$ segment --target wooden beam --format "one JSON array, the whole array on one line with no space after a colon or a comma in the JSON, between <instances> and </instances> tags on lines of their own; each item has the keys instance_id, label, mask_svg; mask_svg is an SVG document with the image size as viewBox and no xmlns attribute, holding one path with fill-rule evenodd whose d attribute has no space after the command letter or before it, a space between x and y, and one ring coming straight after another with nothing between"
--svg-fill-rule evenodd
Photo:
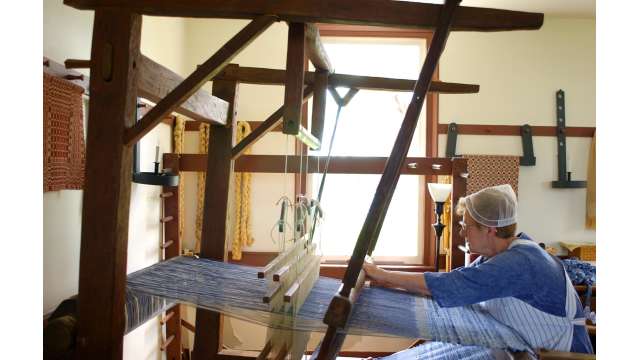
<instances>
[{"instance_id":1,"label":"wooden beam","mask_svg":"<svg viewBox=\"0 0 640 360\"><path fill-rule=\"evenodd\" d=\"M382 174L388 158L384 157L340 157L332 156L329 164L328 173L353 174ZM284 172L285 159L282 155L243 155L235 161L234 172L271 173L280 173ZM446 158L428 158L408 157L402 163L400 173L406 175L451 175L451 160ZM206 171L207 154L180 154L180 171ZM321 172L323 171L328 157L308 156L308 170L303 166L302 173L318 173L318 163ZM300 173L300 157L288 156L286 173ZM307 161L306 155L302 161L306 167Z\"/></svg>"},{"instance_id":2,"label":"wooden beam","mask_svg":"<svg viewBox=\"0 0 640 360\"><path fill-rule=\"evenodd\" d=\"M135 81L138 70L134 67L139 55L142 16L120 9L104 9L95 12L91 56L92 61L90 89L89 124L87 132L87 143L85 177L83 196L78 303L78 329L76 355L78 359L121 359L125 321L125 295L129 212L131 189L132 163L132 149L122 144L125 128L135 123L136 96Z\"/></svg>"},{"instance_id":3,"label":"wooden beam","mask_svg":"<svg viewBox=\"0 0 640 360\"><path fill-rule=\"evenodd\" d=\"M415 80L374 77L370 77L341 74L332 74L329 78L329 85L335 87L344 87L373 90L408 91L413 91L416 83ZM481 86L472 84L453 83L438 81L433 81L427 92L433 93L452 94L459 94L478 93Z\"/></svg>"},{"instance_id":4,"label":"wooden beam","mask_svg":"<svg viewBox=\"0 0 640 360\"><path fill-rule=\"evenodd\" d=\"M329 73L333 73L334 69L331 63L322 43L318 29L314 24L306 23L305 26L305 46L308 58L314 66L316 70L321 70Z\"/></svg>"},{"instance_id":5,"label":"wooden beam","mask_svg":"<svg viewBox=\"0 0 640 360\"><path fill-rule=\"evenodd\" d=\"M138 96L157 103L179 84L184 80L181 77L170 70L141 54L138 62L139 72L137 84ZM205 91L200 89L196 92L174 111L192 119L209 123L215 123L226 124L227 103L210 95ZM66 69L79 68L90 68L90 60L66 59L65 64ZM87 87L88 89L88 79L86 79Z\"/></svg>"},{"instance_id":6,"label":"wooden beam","mask_svg":"<svg viewBox=\"0 0 640 360\"><path fill-rule=\"evenodd\" d=\"M465 260L465 255L463 251L459 250L458 246L465 245L465 238L460 234L461 226L459 223L462 219L454 210L460 198L461 197L466 196L467 188L467 181L465 175L468 172L467 167L467 159L461 158L454 158L452 162L452 192L451 199L452 213L450 218L452 223L448 224L444 224L449 226L451 236L450 247L448 250L449 256L449 261L447 261L447 271L450 271L456 268L464 265Z\"/></svg>"},{"instance_id":7,"label":"wooden beam","mask_svg":"<svg viewBox=\"0 0 640 360\"><path fill-rule=\"evenodd\" d=\"M64 3L78 9L93 9L116 6L131 10L144 15L208 18L226 18L251 19L263 14L274 14L281 20L293 22L326 23L383 26L406 28L435 29L443 5L400 1L378 0L328 0L306 1L289 0L281 1L238 0L234 1L216 0L183 0L179 2L150 0L65 0ZM540 13L534 13L474 7L460 7L451 27L452 31L490 31L535 30L542 26L544 16Z\"/></svg>"},{"instance_id":8,"label":"wooden beam","mask_svg":"<svg viewBox=\"0 0 640 360\"><path fill-rule=\"evenodd\" d=\"M221 261L227 261L227 217L230 183L232 179L233 165L231 158L231 151L235 137L237 104L238 82L218 81L213 83L213 94L229 103L228 126L211 126L208 149L211 156L207 156L207 171L203 215L205 219L202 230L201 257ZM196 329L193 356L194 360L203 359L209 360L215 358L221 349L222 318L220 314L206 309L196 309Z\"/></svg>"},{"instance_id":9,"label":"wooden beam","mask_svg":"<svg viewBox=\"0 0 640 360\"><path fill-rule=\"evenodd\" d=\"M138 95L155 103L158 103L174 89L182 83L183 79L177 74L143 55L139 61L140 73L138 80ZM226 116L228 109L228 103L209 94L208 92L197 87L194 93L175 109L174 111L191 119L209 123L226 124Z\"/></svg>"},{"instance_id":10,"label":"wooden beam","mask_svg":"<svg viewBox=\"0 0 640 360\"><path fill-rule=\"evenodd\" d=\"M253 130L232 149L232 159L235 160L249 147L260 139L270 131L274 130L277 126L282 124L282 119L284 112L284 106L282 106L271 115L257 127ZM302 101L305 102L310 98L313 93L313 89L310 87L306 87L303 92L303 96Z\"/></svg>"},{"instance_id":11,"label":"wooden beam","mask_svg":"<svg viewBox=\"0 0 640 360\"><path fill-rule=\"evenodd\" d=\"M415 85L416 80L361 76L335 73L329 75L328 85L335 87L340 87L357 88L363 90L412 91ZM286 76L285 70L272 69L252 67L239 67L235 69L225 69L215 76L213 80L234 80L243 83L263 85L284 85ZM479 85L443 82L434 80L428 92L435 93L459 94L466 93L479 93ZM306 85L313 85L317 76L314 72L306 71L304 81Z\"/></svg>"},{"instance_id":12,"label":"wooden beam","mask_svg":"<svg viewBox=\"0 0 640 360\"><path fill-rule=\"evenodd\" d=\"M182 239L180 236L180 217L185 215L180 210L179 206L180 197L178 196L181 187L185 185L181 181L178 186L174 187L164 186L161 195L163 207L163 214L166 216L171 216L176 220L164 224L164 259L166 260L181 255L182 243ZM176 304L167 312L174 315L170 317L167 314L165 336L169 337L173 335L174 341L169 344L166 350L166 356L167 360L181 360L182 348L182 341L181 320L182 314L180 304ZM177 158L166 156L169 154L163 154L163 168L172 169L177 173L178 172L179 162Z\"/></svg>"},{"instance_id":13,"label":"wooden beam","mask_svg":"<svg viewBox=\"0 0 640 360\"><path fill-rule=\"evenodd\" d=\"M228 64L231 59L271 25L276 19L272 16L262 16L255 19L234 36L211 57L205 63L200 66L190 75L161 100L134 126L127 130L126 136L124 138L126 144L130 145L138 141L161 121L181 104L193 95L207 81Z\"/></svg>"},{"instance_id":14,"label":"wooden beam","mask_svg":"<svg viewBox=\"0 0 640 360\"><path fill-rule=\"evenodd\" d=\"M466 124L456 124L458 134L469 135L491 135L514 136L521 136L521 126L517 125L498 125ZM565 135L571 137L593 137L595 132L595 127L565 127ZM557 136L557 126L531 126L532 136ZM448 124L438 124L438 134L448 134Z\"/></svg>"},{"instance_id":15,"label":"wooden beam","mask_svg":"<svg viewBox=\"0 0 640 360\"><path fill-rule=\"evenodd\" d=\"M285 90L284 99L283 128L283 133L293 135L297 135L299 131L302 111L302 104L304 80L305 48L304 44L305 40L304 23L289 23L288 37Z\"/></svg>"},{"instance_id":16,"label":"wooden beam","mask_svg":"<svg viewBox=\"0 0 640 360\"><path fill-rule=\"evenodd\" d=\"M316 70L315 75L315 79L313 87L313 92L314 98L313 102L311 126L311 132L319 141L322 145L322 140L324 128L325 113L326 105L326 95L328 84L328 72L323 70Z\"/></svg>"}]
</instances>

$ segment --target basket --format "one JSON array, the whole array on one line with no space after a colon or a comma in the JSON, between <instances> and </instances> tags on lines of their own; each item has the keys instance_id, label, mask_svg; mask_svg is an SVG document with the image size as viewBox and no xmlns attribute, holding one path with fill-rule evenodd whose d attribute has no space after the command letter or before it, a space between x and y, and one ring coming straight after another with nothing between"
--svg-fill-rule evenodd
<instances>
[{"instance_id":1,"label":"basket","mask_svg":"<svg viewBox=\"0 0 640 360\"><path fill-rule=\"evenodd\" d=\"M596 259L596 246L594 245L585 245L578 247L573 250L569 251L569 256L572 257L576 257L584 261L595 261Z\"/></svg>"}]
</instances>

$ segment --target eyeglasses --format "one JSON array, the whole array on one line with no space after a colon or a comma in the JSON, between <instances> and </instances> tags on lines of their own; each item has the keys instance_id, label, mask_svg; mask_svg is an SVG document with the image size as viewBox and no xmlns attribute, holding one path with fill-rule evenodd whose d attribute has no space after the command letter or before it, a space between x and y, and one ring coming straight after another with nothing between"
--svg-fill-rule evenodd
<instances>
[{"instance_id":1,"label":"eyeglasses","mask_svg":"<svg viewBox=\"0 0 640 360\"><path fill-rule=\"evenodd\" d=\"M467 229L467 225L468 224L464 223L464 221L460 221L458 222L460 226L461 226L463 231L466 231Z\"/></svg>"}]
</instances>

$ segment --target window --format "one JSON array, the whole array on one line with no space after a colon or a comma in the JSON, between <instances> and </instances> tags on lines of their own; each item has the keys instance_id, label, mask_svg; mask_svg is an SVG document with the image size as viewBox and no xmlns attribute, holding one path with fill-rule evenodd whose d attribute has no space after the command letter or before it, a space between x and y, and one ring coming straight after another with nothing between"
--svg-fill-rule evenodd
<instances>
[{"instance_id":1,"label":"window","mask_svg":"<svg viewBox=\"0 0 640 360\"><path fill-rule=\"evenodd\" d=\"M411 92L397 92L361 90L341 112L331 156L377 157L388 157L390 153L411 96ZM321 252L326 261L348 259L352 252L370 206L381 175L357 175L327 174L321 205L325 211L324 223L319 234ZM377 38L323 37L323 43L337 73L395 78L416 79L425 57L426 43L424 39L406 38ZM420 176L401 176L390 205L373 255L381 261L411 264L423 263L424 232L425 178ZM322 150L310 154L326 156L334 127L337 105L328 94ZM426 156L426 112L423 108L412 142L408 156ZM312 196L317 196L322 175L315 174L311 180ZM338 89L343 96L348 89Z\"/></svg>"}]
</instances>

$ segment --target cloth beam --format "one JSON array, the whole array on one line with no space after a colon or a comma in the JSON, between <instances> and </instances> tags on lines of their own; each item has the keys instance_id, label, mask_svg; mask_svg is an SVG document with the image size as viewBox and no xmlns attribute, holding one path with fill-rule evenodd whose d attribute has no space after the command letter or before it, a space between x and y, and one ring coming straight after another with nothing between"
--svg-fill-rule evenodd
<instances>
[{"instance_id":1,"label":"cloth beam","mask_svg":"<svg viewBox=\"0 0 640 360\"><path fill-rule=\"evenodd\" d=\"M277 312L270 312L268 304L262 303L262 296L267 292L267 282L257 277L258 268L187 257L177 257L167 261L158 263L129 275L127 283L130 290L208 309L227 315L267 326L273 323L273 319L280 317L277 328L321 332L327 329L322 320L328 305L341 284L338 280L320 277L297 315L293 316L291 306ZM418 338L464 345L475 345L520 351L527 350L528 346L521 337L475 306L442 308L431 298L414 295L398 290L365 287L357 302L346 330L348 334Z\"/></svg>"}]
</instances>

